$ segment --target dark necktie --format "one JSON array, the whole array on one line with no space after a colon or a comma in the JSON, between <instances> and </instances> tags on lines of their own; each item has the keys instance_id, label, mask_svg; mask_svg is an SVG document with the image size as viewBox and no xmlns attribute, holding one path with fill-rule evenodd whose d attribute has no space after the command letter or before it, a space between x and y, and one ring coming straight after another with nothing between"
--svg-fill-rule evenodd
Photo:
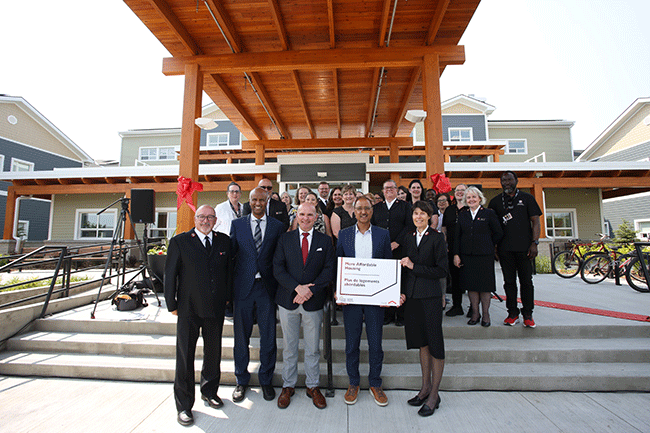
<instances>
[{"instance_id":1,"label":"dark necktie","mask_svg":"<svg viewBox=\"0 0 650 433\"><path fill-rule=\"evenodd\" d=\"M209 255L211 251L211 244L209 236L206 236L205 241L205 248L208 254Z\"/></svg>"},{"instance_id":2,"label":"dark necktie","mask_svg":"<svg viewBox=\"0 0 650 433\"><path fill-rule=\"evenodd\" d=\"M260 227L261 220L257 218L256 223L257 223L254 234L254 240L257 252L259 253L262 244L262 240L261 225Z\"/></svg>"},{"instance_id":3,"label":"dark necktie","mask_svg":"<svg viewBox=\"0 0 650 433\"><path fill-rule=\"evenodd\" d=\"M307 233L303 233L302 246L301 244L302 249L303 265L306 264L306 259L307 261L309 247L307 238L310 234L306 232Z\"/></svg>"}]
</instances>

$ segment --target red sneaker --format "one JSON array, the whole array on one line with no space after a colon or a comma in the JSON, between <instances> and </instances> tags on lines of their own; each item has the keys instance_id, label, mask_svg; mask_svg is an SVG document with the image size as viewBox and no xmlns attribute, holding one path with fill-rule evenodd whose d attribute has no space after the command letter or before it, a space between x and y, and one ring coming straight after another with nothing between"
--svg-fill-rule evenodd
<instances>
[{"instance_id":1,"label":"red sneaker","mask_svg":"<svg viewBox=\"0 0 650 433\"><path fill-rule=\"evenodd\" d=\"M516 316L508 316L504 321L504 325L513 326L515 326L519 321L519 317L518 315Z\"/></svg>"},{"instance_id":2,"label":"red sneaker","mask_svg":"<svg viewBox=\"0 0 650 433\"><path fill-rule=\"evenodd\" d=\"M537 327L532 317L529 318L525 318L524 321L524 327L533 328Z\"/></svg>"}]
</instances>

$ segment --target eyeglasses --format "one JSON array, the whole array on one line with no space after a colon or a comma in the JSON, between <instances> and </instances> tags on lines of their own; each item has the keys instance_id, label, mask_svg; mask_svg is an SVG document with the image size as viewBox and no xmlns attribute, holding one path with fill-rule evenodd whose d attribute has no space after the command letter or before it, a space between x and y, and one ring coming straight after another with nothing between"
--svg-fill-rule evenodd
<instances>
[{"instance_id":1,"label":"eyeglasses","mask_svg":"<svg viewBox=\"0 0 650 433\"><path fill-rule=\"evenodd\" d=\"M239 194L242 192L239 190L228 190L228 193Z\"/></svg>"},{"instance_id":2,"label":"eyeglasses","mask_svg":"<svg viewBox=\"0 0 650 433\"><path fill-rule=\"evenodd\" d=\"M272 190L274 188L271 186L261 186L259 187L268 191Z\"/></svg>"},{"instance_id":3,"label":"eyeglasses","mask_svg":"<svg viewBox=\"0 0 650 433\"><path fill-rule=\"evenodd\" d=\"M216 216L212 215L196 215L195 218L200 221L205 221L206 219L209 221L214 221L218 218Z\"/></svg>"},{"instance_id":4,"label":"eyeglasses","mask_svg":"<svg viewBox=\"0 0 650 433\"><path fill-rule=\"evenodd\" d=\"M357 211L368 211L372 209L371 207L365 206L363 207L355 207L354 210Z\"/></svg>"}]
</instances>

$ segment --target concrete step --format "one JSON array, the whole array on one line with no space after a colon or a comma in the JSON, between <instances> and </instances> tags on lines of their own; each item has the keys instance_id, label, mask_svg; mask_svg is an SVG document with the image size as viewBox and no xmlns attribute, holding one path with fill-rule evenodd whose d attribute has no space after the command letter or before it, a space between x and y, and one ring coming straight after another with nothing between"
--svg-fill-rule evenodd
<instances>
[{"instance_id":1,"label":"concrete step","mask_svg":"<svg viewBox=\"0 0 650 433\"><path fill-rule=\"evenodd\" d=\"M467 364L447 364L441 385L442 390L590 391L650 391L650 371L645 363L524 363L514 364L492 363L471 363ZM28 376L48 376L139 381L172 382L174 375L174 358L130 357L115 355L71 354L54 354L50 352L9 352L0 353L0 374ZM421 379L419 364L385 364L382 373L385 389L419 389ZM335 363L333 367L334 387L341 389L347 388L348 383L344 363ZM223 384L234 384L234 362L224 360L221 365ZM360 371L362 378L361 387L367 388L367 365L362 364ZM281 386L281 364L279 362L273 381L275 387ZM321 383L326 384L326 368L321 366ZM252 374L251 386L258 385L256 375ZM304 375L300 375L298 385L304 387ZM256 371L257 363L251 362L251 371ZM197 369L196 380L200 379L200 373ZM298 372L303 371L301 364Z\"/></svg>"},{"instance_id":2,"label":"concrete step","mask_svg":"<svg viewBox=\"0 0 650 433\"><path fill-rule=\"evenodd\" d=\"M497 339L481 340L447 339L445 343L447 363L482 363L486 362L515 363L546 362L572 363L595 362L641 362L650 363L650 349L648 340L641 338L581 339L562 339L538 338L533 342L529 339ZM109 354L140 357L148 356L175 358L175 336L163 335L91 333L49 332L37 331L21 335L7 341L7 349L11 351L104 354ZM419 363L418 351L414 350L407 351L404 340L386 339L383 343L385 363ZM333 355L333 362L345 362L345 340L337 339L332 341ZM234 338L225 336L222 341L222 359L233 359ZM259 358L259 339L253 338L251 342L251 355L253 359ZM362 343L361 362L368 362L367 342ZM196 355L197 359L202 358L202 339L198 340ZM282 359L282 338L277 340L278 348L278 360Z\"/></svg>"}]
</instances>

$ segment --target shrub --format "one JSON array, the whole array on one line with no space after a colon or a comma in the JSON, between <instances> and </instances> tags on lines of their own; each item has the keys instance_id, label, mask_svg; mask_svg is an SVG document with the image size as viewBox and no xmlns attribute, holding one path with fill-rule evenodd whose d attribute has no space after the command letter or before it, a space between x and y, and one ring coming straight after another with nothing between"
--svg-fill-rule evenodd
<instances>
[{"instance_id":1,"label":"shrub","mask_svg":"<svg viewBox=\"0 0 650 433\"><path fill-rule=\"evenodd\" d=\"M546 256L538 255L535 259L535 264L536 272L539 274L548 274L552 273L551 264L551 260L550 258Z\"/></svg>"}]
</instances>

